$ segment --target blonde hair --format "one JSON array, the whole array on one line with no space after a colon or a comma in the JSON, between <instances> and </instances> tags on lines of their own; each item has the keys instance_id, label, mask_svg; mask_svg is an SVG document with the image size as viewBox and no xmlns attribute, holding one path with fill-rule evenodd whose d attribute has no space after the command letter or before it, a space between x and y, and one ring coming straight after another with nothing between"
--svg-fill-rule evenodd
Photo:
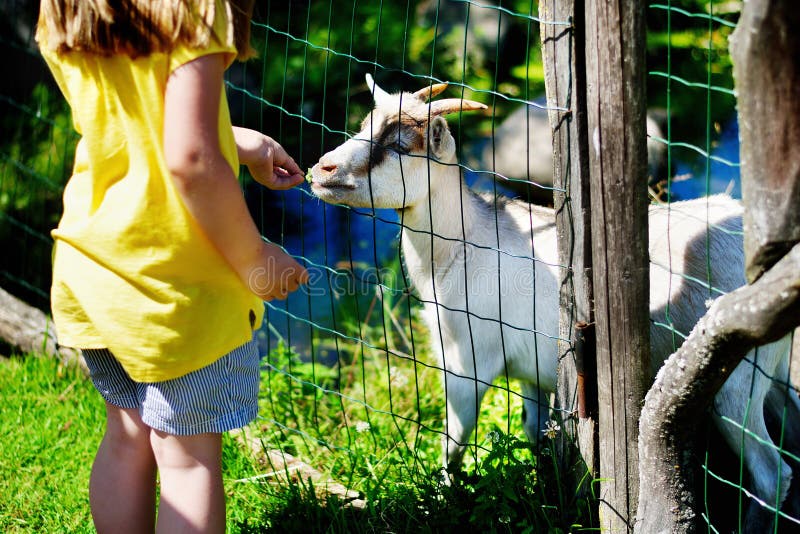
<instances>
[{"instance_id":1,"label":"blonde hair","mask_svg":"<svg viewBox=\"0 0 800 534\"><path fill-rule=\"evenodd\" d=\"M217 4L215 0L41 0L40 11L37 28L37 41L43 35L47 47L59 53L74 51L103 55L124 54L134 57L169 51L179 44L197 48L208 46L211 38L216 38L212 31ZM255 52L250 43L250 25L254 0L223 0L222 4L227 10L229 25L233 25L232 37L239 59L244 60L254 56Z\"/></svg>"}]
</instances>

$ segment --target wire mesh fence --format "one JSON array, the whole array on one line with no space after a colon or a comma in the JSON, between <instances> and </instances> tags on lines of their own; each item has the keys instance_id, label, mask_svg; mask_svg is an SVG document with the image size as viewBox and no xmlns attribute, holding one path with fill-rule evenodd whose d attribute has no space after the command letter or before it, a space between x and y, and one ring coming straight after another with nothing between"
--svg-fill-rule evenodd
<instances>
[{"instance_id":1,"label":"wire mesh fence","mask_svg":"<svg viewBox=\"0 0 800 534\"><path fill-rule=\"evenodd\" d=\"M272 234L265 207L263 232L303 258L314 272L309 290L268 308L264 347L270 393L265 397L266 444L300 456L346 485L375 497L393 486L424 487L438 480L441 463L445 396L441 383L442 360L436 357L442 331L431 331L422 316L425 303L446 314L447 303L417 291L400 257L400 233L405 214L387 209L359 208L322 204L304 189L264 201L269 192L258 191L262 205L272 202L286 218L299 211L300 225L292 225L301 235L285 232ZM539 54L537 23L530 4L516 10L455 2L445 7L425 3L418 5L358 4L340 11L329 5L290 5L273 9L256 26L256 40L264 38L262 56L277 80L262 79L261 96L269 93L271 82L281 89L277 97L263 99L279 103L287 118L273 122L285 147L299 143L294 153L303 153L302 167L311 167L322 154L351 137L372 106L372 92L362 81L368 72L388 91L415 91L435 82L449 81L448 95L494 103L490 115L451 117L450 125L464 156L459 171L467 182L493 195L502 189L515 196L532 194L534 189L547 190L552 186L530 187L525 171L500 169L501 157L492 162L493 131L502 128L501 117L515 108L524 113L529 106L546 133L546 108L533 98L542 92L542 80L528 74ZM518 390L502 379L490 388L466 462L469 469L507 435L522 435L520 415L522 399ZM283 88L289 79L304 87L300 102L289 103ZM481 321L486 310L461 307L475 321ZM500 54L513 35L516 42L513 54ZM232 82L228 85L232 94L250 92ZM522 256L532 265L535 255L531 249ZM293 131L288 131L285 121L297 121ZM452 236L453 241L465 246L464 237ZM498 252L497 244L483 245Z\"/></svg>"},{"instance_id":2,"label":"wire mesh fence","mask_svg":"<svg viewBox=\"0 0 800 534\"><path fill-rule=\"evenodd\" d=\"M543 23L570 29L571 20L540 20L535 1L477 2L470 0L393 2L260 2L256 9L252 36L258 59L231 67L225 82L234 124L260 129L280 142L304 169L310 169L324 153L354 137L373 105L374 90L362 82L369 73L389 92L416 90L447 81L447 95L486 103L486 113L458 113L447 117L458 151L457 175L480 196L495 242L477 243L430 228L408 228L405 210L321 203L308 184L286 192L266 191L243 173L241 180L247 203L265 238L278 243L310 269L310 285L281 303L267 303L265 321L257 333L264 369L260 418L247 432L266 449L284 453L270 458L269 476L257 479L277 494L292 486L292 471L301 464L320 474L316 483L347 501L386 499L399 492L422 493L421 488L439 488L446 401L442 381L475 377L474 369L444 371L443 321L430 321L430 315L460 312L467 324L493 322L497 336L492 349L501 362L519 336L532 341L534 361L543 346L570 343L543 324L510 322L498 300L497 310L453 307L415 283L401 250L407 236L419 231L460 246L463 254L492 254L498 266L519 260L530 265L530 284L538 283L532 273L569 270L540 252L549 245L533 237L526 251L509 253L503 246L496 208L505 196L521 198L532 222L537 204L552 204L552 143L547 111L569 112L546 104L539 31ZM687 1L650 4L647 9L649 186L652 199L668 211L670 201L723 193L740 196L736 102L727 43L741 9L740 2ZM69 177L76 139L68 111L37 54L32 38L36 3L19 1L5 5L0 43L16 73L0 81L0 243L0 285L38 307L47 309L52 241L48 234L60 217L61 190ZM526 524L537 530L596 526L596 517L586 509L593 498L589 482L581 495L564 495L549 452L525 441L523 403L550 402L519 387L504 369L493 382L479 385L488 390L482 403L478 398L476 431L468 436L463 470L471 475L510 470L519 475L500 489L467 477L472 493L511 491L518 499L472 499L467 517L451 510L453 522L486 516L511 528ZM749 482L740 462L710 433L704 465L705 519L714 531L741 530ZM688 333L674 329L668 308L655 324L669 331L676 349ZM542 443L558 430L562 414L553 413L543 425ZM710 299L717 296L713 280L705 279ZM784 516L781 526L799 522ZM341 491L325 481L341 483ZM286 463L287 454L300 464Z\"/></svg>"}]
</instances>

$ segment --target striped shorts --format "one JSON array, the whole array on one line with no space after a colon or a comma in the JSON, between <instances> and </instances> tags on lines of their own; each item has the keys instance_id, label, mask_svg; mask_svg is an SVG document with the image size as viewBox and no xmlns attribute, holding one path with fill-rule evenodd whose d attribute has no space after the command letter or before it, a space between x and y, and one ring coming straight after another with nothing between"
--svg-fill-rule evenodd
<instances>
[{"instance_id":1,"label":"striped shorts","mask_svg":"<svg viewBox=\"0 0 800 534\"><path fill-rule=\"evenodd\" d=\"M220 433L244 426L256 417L259 385L259 353L255 340L251 340L207 366L177 378L153 383L143 383L132 380L112 353L106 349L83 349L83 353L95 387L107 402L120 408L137 409L143 422L155 430L174 435L189 435L205 433Z\"/></svg>"}]
</instances>

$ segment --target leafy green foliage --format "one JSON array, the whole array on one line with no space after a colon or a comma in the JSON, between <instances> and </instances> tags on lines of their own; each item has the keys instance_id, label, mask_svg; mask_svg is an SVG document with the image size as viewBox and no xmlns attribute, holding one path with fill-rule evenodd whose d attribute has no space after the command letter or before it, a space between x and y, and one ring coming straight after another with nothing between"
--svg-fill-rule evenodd
<instances>
[{"instance_id":1,"label":"leafy green foliage","mask_svg":"<svg viewBox=\"0 0 800 534\"><path fill-rule=\"evenodd\" d=\"M551 475L548 468L550 448L538 452L529 444L495 429L492 433L490 449L480 465L473 470L456 475L450 484L444 485L436 472L412 485L398 484L394 481L381 491L374 492L372 488L364 492L365 508L346 506L334 496L321 496L310 482L299 480L278 489L266 485L264 490L269 504L255 526L251 521L240 525L243 532L424 532L522 532L527 533L550 532L572 532L591 529L596 520L590 512L592 497L580 495L566 502L555 500L553 488L545 492L542 485L544 477Z\"/></svg>"},{"instance_id":2,"label":"leafy green foliage","mask_svg":"<svg viewBox=\"0 0 800 534\"><path fill-rule=\"evenodd\" d=\"M732 64L727 44L741 9L741 2L737 0L721 3L708 0L680 0L653 4L647 11L647 62L649 71L647 92L649 107L668 110L671 122L673 138L703 146L708 127L719 128L719 124L729 121L735 112L735 98L730 92L713 90L708 87L719 87L729 91L733 90Z\"/></svg>"},{"instance_id":3,"label":"leafy green foliage","mask_svg":"<svg viewBox=\"0 0 800 534\"><path fill-rule=\"evenodd\" d=\"M414 359L379 346L383 330L367 323L360 332L365 345L348 347L344 340L339 343L341 352L352 356L329 368L304 359L282 344L268 355L261 402L262 418L255 432L267 449L277 449L300 458L328 478L358 492L367 505L364 509L353 508L305 480L294 478L288 483L276 476L262 486L266 504L263 516L241 524L243 531L317 532L446 531L461 527L470 532L532 531L566 532L593 525L592 499L586 487L578 494L565 494L549 439L541 450L515 436L523 436L520 419L521 399L501 383L490 389L481 407L479 426L466 455L463 471L455 474L451 485L443 485L440 470L443 403L439 371L430 364L423 338L416 338L417 353Z\"/></svg>"},{"instance_id":4,"label":"leafy green foliage","mask_svg":"<svg viewBox=\"0 0 800 534\"><path fill-rule=\"evenodd\" d=\"M24 285L15 287L15 293L42 307L47 303L46 291L50 283L50 257L52 244L49 233L59 220L62 208L61 199L63 187L71 173L77 135L73 129L69 110L61 95L41 82L33 90L28 101L23 103L0 100L0 104L5 110L0 116L0 199L0 243L6 252L0 255L0 272L13 281L22 280ZM27 291L27 287L32 288L39 291Z\"/></svg>"},{"instance_id":5,"label":"leafy green foliage","mask_svg":"<svg viewBox=\"0 0 800 534\"><path fill-rule=\"evenodd\" d=\"M33 90L28 103L12 105L6 101L9 113L3 116L4 135L5 141L2 151L2 188L0 192L0 206L3 210L24 211L32 204L46 200L53 196L60 199L61 191L71 172L77 135L74 131L68 106L61 95L40 82ZM22 187L28 181L34 182L34 187Z\"/></svg>"},{"instance_id":6,"label":"leafy green foliage","mask_svg":"<svg viewBox=\"0 0 800 534\"><path fill-rule=\"evenodd\" d=\"M459 96L464 87L466 97L497 105L496 114L502 117L522 101L540 94L544 86L537 24L530 19L531 3L519 0L510 8L502 10L481 9L470 4L416 2L354 2L345 8L334 2L268 2L257 14L252 37L261 57L245 66L244 82L238 75L232 75L228 94L233 98L232 112L244 124L265 129L281 141L290 153L300 155L300 167L308 167L323 153L343 140L345 132L352 132L371 107L371 97L364 82L364 73L373 73L381 86L390 91L415 90L429 84L431 78L451 83L450 96ZM501 50L485 49L474 41L484 26L477 27L471 35L465 35L465 22L486 11L490 11L488 27L502 23L506 40ZM466 114L455 122L470 124L470 131L489 131L492 117ZM436 7L455 19L449 22L436 15ZM490 92L500 90L507 98L495 99Z\"/></svg>"}]
</instances>

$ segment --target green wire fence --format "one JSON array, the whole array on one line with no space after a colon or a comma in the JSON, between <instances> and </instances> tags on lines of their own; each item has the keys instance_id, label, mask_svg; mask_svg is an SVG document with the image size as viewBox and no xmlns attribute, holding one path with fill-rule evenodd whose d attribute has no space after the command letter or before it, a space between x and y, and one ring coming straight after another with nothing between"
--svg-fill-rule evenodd
<instances>
[{"instance_id":1,"label":"green wire fence","mask_svg":"<svg viewBox=\"0 0 800 534\"><path fill-rule=\"evenodd\" d=\"M247 430L268 451L280 451L283 459L270 455L268 475L239 483L263 483L271 499L300 483L292 474L299 464L320 474L316 484L347 502L391 500L393 495L441 491L440 474L444 403L439 367L430 349L431 336L420 318L421 299L409 282L397 241L403 218L392 210L350 208L320 203L305 185L286 192L266 191L242 172L241 181L248 205L265 238L280 244L310 269L310 285L284 302L266 304L266 321L258 333L264 368L260 418ZM258 2L251 36L259 58L230 68L225 81L234 124L258 129L277 139L305 170L323 154L351 137L372 105L372 94L362 80L370 72L387 91L413 91L434 83L449 82L448 95L480 101L490 106L487 114L459 115L448 120L459 149L462 176L473 188L535 202L552 202L552 158L539 33L541 24L570 28L572 20L539 20L536 1L414 0L400 3L377 0ZM740 195L735 96L727 45L741 9L740 1L683 0L647 6L648 109L659 129L650 132L650 192L659 203L723 192ZM0 44L13 74L0 79L0 287L47 311L52 239L48 235L60 217L62 188L68 179L77 135L73 132L68 110L39 57L32 39L37 3L19 0L0 8ZM452 521L480 521L482 514L515 531L532 524L532 531L597 527L590 483L581 494L563 493L549 448L542 452L525 442L520 417L522 397L508 380L495 382L487 395L465 461L471 511L450 511ZM708 531L728 531L738 529L747 498L745 472L735 458L722 458L724 445L710 440L704 465ZM488 472L517 478L502 478L518 499L475 498L482 492L504 490L486 486ZM671 329L669 310L658 325ZM687 333L674 331L676 348ZM709 298L715 297L714 282L708 278ZM739 508L738 519L731 516L731 502ZM507 147L521 138L523 150ZM335 490L328 481L337 481L346 491ZM288 454L300 463L285 463Z\"/></svg>"}]
</instances>

